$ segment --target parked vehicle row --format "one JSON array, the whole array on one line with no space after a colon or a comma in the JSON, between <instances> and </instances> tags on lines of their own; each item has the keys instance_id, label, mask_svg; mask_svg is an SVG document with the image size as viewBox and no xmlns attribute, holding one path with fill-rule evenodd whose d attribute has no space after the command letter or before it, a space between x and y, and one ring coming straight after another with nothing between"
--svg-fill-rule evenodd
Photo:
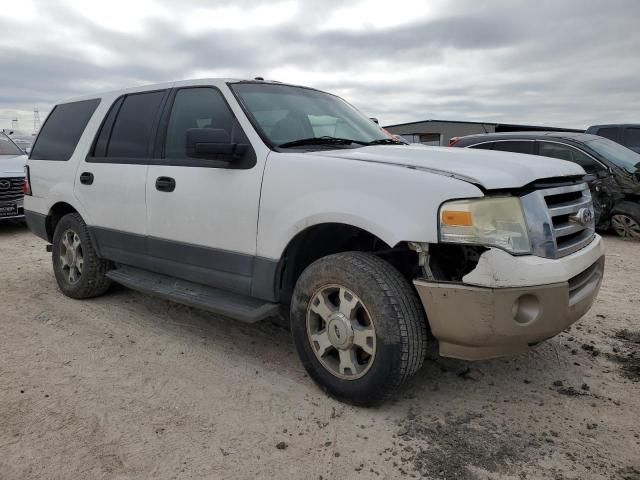
<instances>
[{"instance_id":1,"label":"parked vehicle row","mask_svg":"<svg viewBox=\"0 0 640 480\"><path fill-rule=\"evenodd\" d=\"M589 174L588 181L593 198L596 227L603 230L611 228L620 236L640 239L640 155L633 151L613 141L596 135L566 132L514 132L510 133L473 135L456 139L451 146L506 152L510 152L556 158L578 164Z\"/></svg>"},{"instance_id":2,"label":"parked vehicle row","mask_svg":"<svg viewBox=\"0 0 640 480\"><path fill-rule=\"evenodd\" d=\"M56 105L44 123L27 163L26 216L30 229L51 244L53 268L60 290L74 299L104 295L112 281L165 298L249 322L282 312L289 317L296 349L311 378L336 397L364 405L382 400L415 373L423 362L429 330L439 344L440 355L473 360L516 354L562 331L589 310L599 290L604 268L604 246L595 230L592 201L583 168L576 163L480 150L410 146L387 136L380 127L342 99L314 89L260 80L211 79L163 84L83 97Z\"/></svg>"}]
</instances>

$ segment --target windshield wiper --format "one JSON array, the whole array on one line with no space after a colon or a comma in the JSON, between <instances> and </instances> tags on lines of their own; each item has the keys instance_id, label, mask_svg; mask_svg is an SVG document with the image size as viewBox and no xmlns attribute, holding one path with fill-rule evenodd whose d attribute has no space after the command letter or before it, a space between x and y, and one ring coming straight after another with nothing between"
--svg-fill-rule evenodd
<instances>
[{"instance_id":1,"label":"windshield wiper","mask_svg":"<svg viewBox=\"0 0 640 480\"><path fill-rule=\"evenodd\" d=\"M386 138L384 139L380 139L372 141L367 143L367 145L383 145L387 144L400 145L406 145L406 143L399 140L394 139L390 138Z\"/></svg>"},{"instance_id":2,"label":"windshield wiper","mask_svg":"<svg viewBox=\"0 0 640 480\"><path fill-rule=\"evenodd\" d=\"M296 140L287 142L277 145L277 147L284 148L300 146L311 145L348 145L352 144L369 145L369 143L351 139L342 138L327 136L323 136L321 137L313 137L301 139Z\"/></svg>"}]
</instances>

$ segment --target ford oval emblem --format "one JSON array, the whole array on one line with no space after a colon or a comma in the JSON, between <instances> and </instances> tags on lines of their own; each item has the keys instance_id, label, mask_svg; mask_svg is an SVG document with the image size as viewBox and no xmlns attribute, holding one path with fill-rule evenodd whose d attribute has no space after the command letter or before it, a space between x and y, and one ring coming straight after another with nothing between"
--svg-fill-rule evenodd
<instances>
[{"instance_id":1,"label":"ford oval emblem","mask_svg":"<svg viewBox=\"0 0 640 480\"><path fill-rule=\"evenodd\" d=\"M584 226L587 226L594 221L593 211L589 208L582 208L572 215L568 219L576 223L578 223Z\"/></svg>"}]
</instances>

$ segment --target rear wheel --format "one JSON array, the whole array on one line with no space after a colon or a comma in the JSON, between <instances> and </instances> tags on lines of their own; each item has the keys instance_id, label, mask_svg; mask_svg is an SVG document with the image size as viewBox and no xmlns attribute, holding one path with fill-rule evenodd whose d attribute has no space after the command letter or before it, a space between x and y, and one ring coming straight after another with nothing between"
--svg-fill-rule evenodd
<instances>
[{"instance_id":1,"label":"rear wheel","mask_svg":"<svg viewBox=\"0 0 640 480\"><path fill-rule=\"evenodd\" d=\"M313 380L328 393L342 400L357 404L371 405L381 401L401 385L421 367L425 352L427 336L426 319L417 295L407 280L390 264L371 254L359 252L348 252L328 256L316 261L303 272L296 285L291 303L291 329L296 348L304 366Z\"/></svg>"},{"instance_id":2,"label":"rear wheel","mask_svg":"<svg viewBox=\"0 0 640 480\"><path fill-rule=\"evenodd\" d=\"M58 284L63 293L67 296L78 299L95 297L104 294L112 282L105 276L109 266L109 262L99 258L96 253L91 242L87 226L78 213L66 214L58 223L53 236L52 259L54 273Z\"/></svg>"}]
</instances>

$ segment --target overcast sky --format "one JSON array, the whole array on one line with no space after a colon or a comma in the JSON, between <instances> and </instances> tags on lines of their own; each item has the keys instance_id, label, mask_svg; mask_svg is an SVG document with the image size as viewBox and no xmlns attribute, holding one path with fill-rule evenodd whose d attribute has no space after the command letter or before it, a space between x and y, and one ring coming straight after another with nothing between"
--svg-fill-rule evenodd
<instances>
[{"instance_id":1,"label":"overcast sky","mask_svg":"<svg viewBox=\"0 0 640 480\"><path fill-rule=\"evenodd\" d=\"M258 76L316 87L339 94L371 116L378 116L384 125L428 118L523 123L580 128L603 122L640 122L640 0L593 0L479 1L475 0L327 1L282 0L211 1L199 0L0 0L0 128L11 127L11 117L18 117L21 130L31 131L34 106L40 109L42 120L55 102L73 96L137 85L189 78L229 76L243 78Z\"/></svg>"}]
</instances>

